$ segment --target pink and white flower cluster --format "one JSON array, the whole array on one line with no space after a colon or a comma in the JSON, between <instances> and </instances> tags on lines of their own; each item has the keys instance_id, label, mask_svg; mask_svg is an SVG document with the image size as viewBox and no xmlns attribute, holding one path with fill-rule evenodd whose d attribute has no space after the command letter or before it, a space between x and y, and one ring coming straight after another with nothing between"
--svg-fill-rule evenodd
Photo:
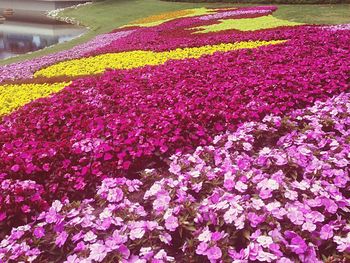
<instances>
[{"instance_id":1,"label":"pink and white flower cluster","mask_svg":"<svg viewBox=\"0 0 350 263\"><path fill-rule=\"evenodd\" d=\"M350 94L342 94L324 102L316 102L314 106L301 110L297 110L284 117L269 115L260 122L246 122L235 131L216 136L212 145L197 148L193 154L173 154L168 168L146 169L140 179L106 178L99 187L95 197L78 202L55 201L49 210L40 214L35 222L14 229L0 244L0 256L6 260L46 262L58 257L65 262L181 262L193 260L197 262L323 262L343 262L350 252L350 225L347 220L350 216L349 177L348 165L350 161Z\"/></svg>"},{"instance_id":2,"label":"pink and white flower cluster","mask_svg":"<svg viewBox=\"0 0 350 263\"><path fill-rule=\"evenodd\" d=\"M276 10L276 7L272 6L263 6L259 7L255 7L250 9L238 10L233 10L222 12L220 12L213 14L202 16L199 17L200 20L212 20L228 18L230 17L235 18L235 16L248 15L259 15L263 14L266 15L271 13Z\"/></svg>"}]
</instances>

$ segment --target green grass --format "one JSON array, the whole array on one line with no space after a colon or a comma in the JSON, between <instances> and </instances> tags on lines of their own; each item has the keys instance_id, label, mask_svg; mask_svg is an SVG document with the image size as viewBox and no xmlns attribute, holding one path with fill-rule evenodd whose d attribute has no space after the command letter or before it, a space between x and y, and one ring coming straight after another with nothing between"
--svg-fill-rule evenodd
<instances>
[{"instance_id":1,"label":"green grass","mask_svg":"<svg viewBox=\"0 0 350 263\"><path fill-rule=\"evenodd\" d=\"M101 2L97 2L90 5L84 6L77 9L70 9L63 11L60 15L63 17L71 17L78 21L82 24L91 28L86 34L69 42L60 44L29 54L22 55L5 60L0 61L0 65L11 63L44 55L73 47L78 44L85 42L90 39L99 34L107 32L126 24L134 20L161 13L189 8L202 7L221 7L236 6L238 5L227 3L196 3L174 2L165 2L157 0L108 0ZM350 23L350 5L342 4L340 5L278 5L279 9L273 15L279 18L297 22L321 24L329 24Z\"/></svg>"},{"instance_id":2,"label":"green grass","mask_svg":"<svg viewBox=\"0 0 350 263\"><path fill-rule=\"evenodd\" d=\"M297 22L312 24L339 24L350 23L350 4L337 4L335 5L278 5L278 10L274 14L274 16L281 19L285 19L290 21Z\"/></svg>"}]
</instances>

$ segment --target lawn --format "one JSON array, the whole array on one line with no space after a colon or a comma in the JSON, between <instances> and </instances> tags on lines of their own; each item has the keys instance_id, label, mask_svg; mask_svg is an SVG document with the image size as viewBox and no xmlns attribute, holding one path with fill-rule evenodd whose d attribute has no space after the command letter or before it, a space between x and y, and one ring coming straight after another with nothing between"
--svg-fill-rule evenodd
<instances>
[{"instance_id":1,"label":"lawn","mask_svg":"<svg viewBox=\"0 0 350 263\"><path fill-rule=\"evenodd\" d=\"M59 14L63 17L69 17L74 19L91 29L82 36L69 42L60 44L40 51L0 61L0 65L6 64L36 57L70 48L78 44L83 43L97 35L108 32L120 26L127 24L132 21L149 16L166 12L197 7L219 7L238 6L227 3L219 3L215 4L205 3L194 3L168 2L156 0L106 0L108 1L97 2L90 6L87 6L76 9L70 9ZM339 5L279 5L279 10L273 15L279 18L299 22L321 24L338 24L350 22L350 4L341 4Z\"/></svg>"}]
</instances>

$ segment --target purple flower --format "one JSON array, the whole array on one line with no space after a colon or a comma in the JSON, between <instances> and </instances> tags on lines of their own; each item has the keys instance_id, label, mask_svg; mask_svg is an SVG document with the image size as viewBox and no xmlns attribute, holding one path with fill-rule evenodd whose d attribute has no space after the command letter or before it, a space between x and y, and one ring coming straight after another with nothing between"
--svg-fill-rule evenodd
<instances>
[{"instance_id":1,"label":"purple flower","mask_svg":"<svg viewBox=\"0 0 350 263\"><path fill-rule=\"evenodd\" d=\"M265 220L265 216L263 215L257 215L256 213L250 212L249 212L247 216L248 220L250 221L250 225L255 228L256 227Z\"/></svg>"},{"instance_id":2,"label":"purple flower","mask_svg":"<svg viewBox=\"0 0 350 263\"><path fill-rule=\"evenodd\" d=\"M307 249L307 245L303 239L298 235L297 235L291 239L291 243L290 243L289 247L291 250L293 252L299 255L305 253L305 252Z\"/></svg>"}]
</instances>

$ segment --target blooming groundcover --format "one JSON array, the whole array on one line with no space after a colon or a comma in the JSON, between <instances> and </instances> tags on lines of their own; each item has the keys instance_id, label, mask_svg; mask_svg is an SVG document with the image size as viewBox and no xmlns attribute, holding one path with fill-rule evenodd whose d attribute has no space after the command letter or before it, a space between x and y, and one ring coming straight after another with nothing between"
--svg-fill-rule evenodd
<instances>
[{"instance_id":1,"label":"blooming groundcover","mask_svg":"<svg viewBox=\"0 0 350 263\"><path fill-rule=\"evenodd\" d=\"M151 18L98 37L85 45L86 49L77 48L34 60L2 67L2 89L8 91L1 100L8 101L12 89L16 92L15 101L4 103L0 125L0 176L1 182L0 207L1 235L0 254L5 260L26 261L111 262L224 261L308 262L346 260L350 246L348 218L348 122L350 64L349 55L350 32L346 26L324 26L302 25L272 18L273 6L233 9L189 11ZM39 95L30 96L25 92L33 86ZM260 21L252 26L249 20ZM123 57L122 64L114 62Z\"/></svg>"}]
</instances>

